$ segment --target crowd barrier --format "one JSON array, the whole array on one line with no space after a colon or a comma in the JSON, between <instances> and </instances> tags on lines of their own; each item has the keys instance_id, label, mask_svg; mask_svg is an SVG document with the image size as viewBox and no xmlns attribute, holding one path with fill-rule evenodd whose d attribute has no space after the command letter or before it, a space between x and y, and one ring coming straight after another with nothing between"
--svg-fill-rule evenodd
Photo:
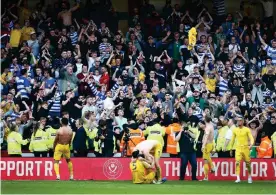
<instances>
[{"instance_id":1,"label":"crowd barrier","mask_svg":"<svg viewBox=\"0 0 276 195\"><path fill-rule=\"evenodd\" d=\"M72 158L74 169L74 178L77 180L131 180L131 173L129 168L130 158ZM2 158L0 162L1 178L3 180L55 180L55 175L53 165L53 160L50 158ZM275 159L252 159L252 175L254 180L276 180L276 163ZM235 163L234 159L228 159L214 158L215 173L210 175L209 180L235 180ZM162 158L161 160L162 176L168 177L168 180L178 180L180 173L180 159L176 158ZM68 180L69 176L67 165L65 160L60 161L60 168L61 180ZM198 179L202 179L204 174L202 159L198 159L198 168L197 173ZM241 167L241 179L247 179L247 173L245 163L243 163ZM190 178L191 170L189 165L186 172L186 178Z\"/></svg>"}]
</instances>

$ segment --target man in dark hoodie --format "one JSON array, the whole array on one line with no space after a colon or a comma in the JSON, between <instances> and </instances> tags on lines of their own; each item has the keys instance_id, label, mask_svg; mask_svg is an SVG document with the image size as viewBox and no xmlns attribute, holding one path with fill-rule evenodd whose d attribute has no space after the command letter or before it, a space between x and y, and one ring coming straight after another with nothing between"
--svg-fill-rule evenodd
<instances>
[{"instance_id":1,"label":"man in dark hoodie","mask_svg":"<svg viewBox=\"0 0 276 195\"><path fill-rule=\"evenodd\" d=\"M76 123L77 130L73 140L73 144L74 156L77 157L87 157L88 150L86 142L88 137L84 128L83 125L84 122L83 119L77 119L75 125Z\"/></svg>"}]
</instances>

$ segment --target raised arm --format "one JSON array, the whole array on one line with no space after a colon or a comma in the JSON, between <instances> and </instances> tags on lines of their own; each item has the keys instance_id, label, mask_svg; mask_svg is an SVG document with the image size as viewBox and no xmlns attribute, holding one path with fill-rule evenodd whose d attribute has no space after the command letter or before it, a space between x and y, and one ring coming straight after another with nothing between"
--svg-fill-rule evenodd
<instances>
[{"instance_id":1,"label":"raised arm","mask_svg":"<svg viewBox=\"0 0 276 195\"><path fill-rule=\"evenodd\" d=\"M77 5L76 5L69 10L69 12L73 12L77 10L79 8L79 4L77 2Z\"/></svg>"}]
</instances>

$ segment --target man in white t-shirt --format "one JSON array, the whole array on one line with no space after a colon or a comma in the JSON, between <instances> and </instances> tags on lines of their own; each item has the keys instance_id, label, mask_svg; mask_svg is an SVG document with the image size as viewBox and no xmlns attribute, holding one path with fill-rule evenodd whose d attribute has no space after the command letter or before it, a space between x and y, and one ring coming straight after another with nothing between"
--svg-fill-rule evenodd
<instances>
[{"instance_id":1,"label":"man in white t-shirt","mask_svg":"<svg viewBox=\"0 0 276 195\"><path fill-rule=\"evenodd\" d=\"M94 97L88 96L86 99L86 104L82 109L82 116L87 112L94 112L97 116L98 110L98 109L96 105L96 97Z\"/></svg>"},{"instance_id":2,"label":"man in white t-shirt","mask_svg":"<svg viewBox=\"0 0 276 195\"><path fill-rule=\"evenodd\" d=\"M118 127L120 127L120 131L124 130L123 129L123 125L128 123L127 118L123 117L124 116L124 112L123 109L119 109L118 112L118 116L115 117L115 121Z\"/></svg>"}]
</instances>

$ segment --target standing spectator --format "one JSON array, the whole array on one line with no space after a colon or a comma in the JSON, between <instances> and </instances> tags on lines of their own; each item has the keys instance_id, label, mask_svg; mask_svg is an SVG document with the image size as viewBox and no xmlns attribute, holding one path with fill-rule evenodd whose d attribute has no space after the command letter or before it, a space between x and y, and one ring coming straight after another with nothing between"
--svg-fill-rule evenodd
<instances>
[{"instance_id":1,"label":"standing spectator","mask_svg":"<svg viewBox=\"0 0 276 195\"><path fill-rule=\"evenodd\" d=\"M72 12L73 12L79 8L79 4L78 4L73 7L69 9L68 4L65 2L63 2L62 5L62 11L58 13L58 19L59 17L62 21L62 24L67 27L72 25Z\"/></svg>"},{"instance_id":2,"label":"standing spectator","mask_svg":"<svg viewBox=\"0 0 276 195\"><path fill-rule=\"evenodd\" d=\"M77 157L87 157L87 153L88 153L86 142L87 138L87 135L85 130L83 126L83 121L82 119L78 119L77 121L76 119L76 125L77 129L76 133L74 137L73 144L74 156Z\"/></svg>"},{"instance_id":3,"label":"standing spectator","mask_svg":"<svg viewBox=\"0 0 276 195\"><path fill-rule=\"evenodd\" d=\"M180 174L180 180L184 180L185 179L187 164L188 166L188 162L190 162L192 169L192 179L193 181L197 181L196 175L197 167L196 152L194 149L194 141L196 137L196 136L193 132L182 126L182 130L181 128L180 132L176 133L176 136L175 140L180 143L179 144L180 149L179 153L181 161Z\"/></svg>"}]
</instances>

